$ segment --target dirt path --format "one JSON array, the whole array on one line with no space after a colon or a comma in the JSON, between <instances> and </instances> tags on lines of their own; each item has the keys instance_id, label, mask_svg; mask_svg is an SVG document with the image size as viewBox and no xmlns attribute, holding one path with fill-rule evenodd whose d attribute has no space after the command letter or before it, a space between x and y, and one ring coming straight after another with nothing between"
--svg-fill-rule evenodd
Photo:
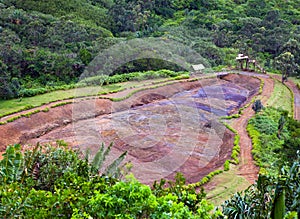
<instances>
[{"instance_id":1,"label":"dirt path","mask_svg":"<svg viewBox=\"0 0 300 219\"><path fill-rule=\"evenodd\" d=\"M254 112L251 107L251 106L244 110L243 115L232 123L232 127L236 129L238 132L240 136L240 149L241 147L240 156L240 164L238 170L238 175L240 175L247 179L250 183L254 183L257 178L258 172L259 172L259 168L255 165L253 160L251 151L252 149L252 143L250 138L246 130L247 124L249 119L254 116ZM272 78L259 77L265 82L262 94L259 97L264 105L267 101L269 99L273 91L274 86L274 82Z\"/></svg>"},{"instance_id":2,"label":"dirt path","mask_svg":"<svg viewBox=\"0 0 300 219\"><path fill-rule=\"evenodd\" d=\"M294 82L290 81L289 81L285 84L293 91L294 95L294 117L296 120L300 120L300 91L297 86L296 86Z\"/></svg>"}]
</instances>

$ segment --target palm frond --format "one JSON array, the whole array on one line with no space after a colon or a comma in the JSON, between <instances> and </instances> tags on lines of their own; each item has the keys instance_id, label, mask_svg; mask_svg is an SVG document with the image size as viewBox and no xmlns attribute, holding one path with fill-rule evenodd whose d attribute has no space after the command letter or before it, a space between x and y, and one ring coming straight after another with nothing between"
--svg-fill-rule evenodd
<instances>
[{"instance_id":1,"label":"palm frond","mask_svg":"<svg viewBox=\"0 0 300 219\"><path fill-rule=\"evenodd\" d=\"M119 177L116 175L120 175L120 170L119 166L120 164L125 158L127 154L127 150L126 152L122 153L118 158L105 169L104 173L105 175Z\"/></svg>"}]
</instances>

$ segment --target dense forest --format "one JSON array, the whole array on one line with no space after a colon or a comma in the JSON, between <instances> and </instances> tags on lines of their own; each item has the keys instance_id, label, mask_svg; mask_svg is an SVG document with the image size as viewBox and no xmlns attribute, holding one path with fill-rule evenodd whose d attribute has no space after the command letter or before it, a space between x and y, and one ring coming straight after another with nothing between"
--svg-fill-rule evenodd
<instances>
[{"instance_id":1,"label":"dense forest","mask_svg":"<svg viewBox=\"0 0 300 219\"><path fill-rule=\"evenodd\" d=\"M234 60L237 53L244 53L257 60L268 70L287 70L292 74L300 74L295 70L300 60L300 21L299 0L291 1L275 0L271 1L261 0L234 0L226 1L222 0L204 1L157 0L153 1L147 0L68 0L64 1L52 0L43 1L31 0L0 0L0 90L0 98L6 99L41 93L43 88L58 88L63 85L76 83L85 68L98 53L111 46L129 39L157 37L162 37L174 40L191 48L201 55L211 67L235 65ZM138 59L125 64L116 70L113 74L121 73L163 69L182 70L181 68L160 60L150 59ZM284 67L281 63L288 63Z\"/></svg>"}]
</instances>

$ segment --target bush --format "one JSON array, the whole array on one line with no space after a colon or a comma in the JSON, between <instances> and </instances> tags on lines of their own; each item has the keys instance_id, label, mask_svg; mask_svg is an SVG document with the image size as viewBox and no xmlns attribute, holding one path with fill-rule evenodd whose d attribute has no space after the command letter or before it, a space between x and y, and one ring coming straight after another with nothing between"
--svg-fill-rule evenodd
<instances>
[{"instance_id":1,"label":"bush","mask_svg":"<svg viewBox=\"0 0 300 219\"><path fill-rule=\"evenodd\" d=\"M0 163L0 172L1 176L0 181L0 218L11 218L17 215L21 218L114 218L167 218L171 215L177 218L205 218L216 217L220 212L212 212L213 206L203 199L205 195L202 190L198 192L192 188L187 188L184 186L185 180L181 175L178 175L175 182L170 181L168 189L164 185L165 181L155 186L152 191L149 186L141 184L132 176L128 176L125 181L105 175L100 176L98 171L93 171L94 168L87 162L88 158L84 159L80 159L81 155L78 151L69 150L62 141L57 141L57 147L50 146L43 148L38 145L32 150L27 150L23 156L20 145L9 146ZM106 154L105 150L101 147L99 152ZM211 178L213 174L209 174L206 178Z\"/></svg>"},{"instance_id":2,"label":"bush","mask_svg":"<svg viewBox=\"0 0 300 219\"><path fill-rule=\"evenodd\" d=\"M252 108L255 112L256 113L260 112L263 108L263 106L260 100L256 100L253 105Z\"/></svg>"},{"instance_id":3,"label":"bush","mask_svg":"<svg viewBox=\"0 0 300 219\"><path fill-rule=\"evenodd\" d=\"M67 101L69 102L61 102L51 106L51 108L56 108L57 107L66 105L74 103L71 101Z\"/></svg>"},{"instance_id":4,"label":"bush","mask_svg":"<svg viewBox=\"0 0 300 219\"><path fill-rule=\"evenodd\" d=\"M30 97L46 93L48 92L48 89L44 88L36 88L34 89L24 89L20 90L19 95L19 96L24 97Z\"/></svg>"},{"instance_id":5,"label":"bush","mask_svg":"<svg viewBox=\"0 0 300 219\"><path fill-rule=\"evenodd\" d=\"M47 107L43 109L42 112L46 112L44 113L49 112L50 109Z\"/></svg>"},{"instance_id":6,"label":"bush","mask_svg":"<svg viewBox=\"0 0 300 219\"><path fill-rule=\"evenodd\" d=\"M247 130L252 140L252 152L253 158L258 166L260 167L260 172L266 171L269 175L276 174L279 170L280 165L284 162L293 162L291 154L287 155L289 153L293 150L292 154L295 154L296 150L294 146L291 147L295 149L290 150L288 145L292 145L289 139L297 139L298 133L292 136L293 130L298 130L289 126L289 124L292 124L294 120L286 116L288 115L287 111L280 110L273 108L268 107L264 109L261 113L250 119L247 126ZM283 115L286 120L286 124L281 128L280 133L281 138L279 140L278 135L279 130L278 121Z\"/></svg>"},{"instance_id":7,"label":"bush","mask_svg":"<svg viewBox=\"0 0 300 219\"><path fill-rule=\"evenodd\" d=\"M90 77L85 78L79 82L79 86L104 85L118 83L135 80L139 81L151 79L164 78L170 78L179 79L188 78L189 76L188 72L176 72L168 70L159 70L157 71L136 72L130 73L118 74L110 76L106 75L101 75Z\"/></svg>"},{"instance_id":8,"label":"bush","mask_svg":"<svg viewBox=\"0 0 300 219\"><path fill-rule=\"evenodd\" d=\"M228 160L226 160L224 164L224 171L229 171L230 167L230 161Z\"/></svg>"}]
</instances>

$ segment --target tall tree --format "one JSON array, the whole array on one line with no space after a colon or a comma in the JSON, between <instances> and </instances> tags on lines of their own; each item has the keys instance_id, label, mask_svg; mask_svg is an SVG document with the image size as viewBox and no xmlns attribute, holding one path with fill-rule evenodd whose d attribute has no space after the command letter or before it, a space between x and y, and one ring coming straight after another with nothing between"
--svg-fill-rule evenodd
<instances>
[{"instance_id":1,"label":"tall tree","mask_svg":"<svg viewBox=\"0 0 300 219\"><path fill-rule=\"evenodd\" d=\"M275 58L275 62L277 69L279 69L282 73L282 83L284 83L284 81L287 81L288 76L293 73L294 73L298 66L296 62L295 64L295 59L293 54L289 52L285 52L279 55L279 56Z\"/></svg>"},{"instance_id":2,"label":"tall tree","mask_svg":"<svg viewBox=\"0 0 300 219\"><path fill-rule=\"evenodd\" d=\"M11 90L10 75L8 71L7 70L7 66L0 60L0 94L0 99L9 99L13 97L14 95L14 93L12 89Z\"/></svg>"},{"instance_id":3,"label":"tall tree","mask_svg":"<svg viewBox=\"0 0 300 219\"><path fill-rule=\"evenodd\" d=\"M289 39L289 41L284 44L282 48L282 52L289 52L294 55L294 62L296 63L300 63L300 43L295 39ZM298 68L294 71L296 71L297 75L300 75L300 69Z\"/></svg>"}]
</instances>

